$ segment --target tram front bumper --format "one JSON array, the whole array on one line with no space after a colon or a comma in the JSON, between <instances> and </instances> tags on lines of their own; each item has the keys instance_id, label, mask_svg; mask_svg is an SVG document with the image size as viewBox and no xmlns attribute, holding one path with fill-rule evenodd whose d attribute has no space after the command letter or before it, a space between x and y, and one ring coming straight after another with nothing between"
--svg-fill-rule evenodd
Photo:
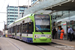
<instances>
[{"instance_id":1,"label":"tram front bumper","mask_svg":"<svg viewBox=\"0 0 75 50\"><path fill-rule=\"evenodd\" d=\"M35 38L33 39L33 43L51 43L51 38L42 37L40 38Z\"/></svg>"}]
</instances>

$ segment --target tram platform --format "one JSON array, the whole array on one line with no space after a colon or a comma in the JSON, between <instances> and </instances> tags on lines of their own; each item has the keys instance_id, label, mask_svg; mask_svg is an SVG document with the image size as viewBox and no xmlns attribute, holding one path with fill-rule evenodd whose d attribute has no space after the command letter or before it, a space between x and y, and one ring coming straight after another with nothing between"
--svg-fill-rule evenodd
<instances>
[{"instance_id":1,"label":"tram platform","mask_svg":"<svg viewBox=\"0 0 75 50\"><path fill-rule=\"evenodd\" d=\"M69 46L71 46L75 47L75 41L63 40L56 39L52 39L52 42L58 44Z\"/></svg>"}]
</instances>

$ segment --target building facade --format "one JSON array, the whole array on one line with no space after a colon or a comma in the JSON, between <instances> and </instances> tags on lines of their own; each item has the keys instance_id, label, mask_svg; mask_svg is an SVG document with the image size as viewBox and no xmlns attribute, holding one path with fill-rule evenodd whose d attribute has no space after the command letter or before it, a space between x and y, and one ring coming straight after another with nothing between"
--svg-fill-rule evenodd
<instances>
[{"instance_id":1,"label":"building facade","mask_svg":"<svg viewBox=\"0 0 75 50\"><path fill-rule=\"evenodd\" d=\"M9 6L8 4L7 9L7 26L11 23L15 21L18 17L18 6ZM25 10L27 7L28 6L19 6L19 14L22 14Z\"/></svg>"}]
</instances>

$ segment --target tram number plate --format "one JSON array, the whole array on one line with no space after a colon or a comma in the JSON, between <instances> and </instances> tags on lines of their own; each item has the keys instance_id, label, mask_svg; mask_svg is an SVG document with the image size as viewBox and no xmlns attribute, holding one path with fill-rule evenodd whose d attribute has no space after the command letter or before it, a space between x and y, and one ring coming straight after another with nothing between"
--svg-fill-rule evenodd
<instances>
[{"instance_id":1,"label":"tram number plate","mask_svg":"<svg viewBox=\"0 0 75 50\"><path fill-rule=\"evenodd\" d=\"M40 35L43 37L45 37L45 35Z\"/></svg>"}]
</instances>

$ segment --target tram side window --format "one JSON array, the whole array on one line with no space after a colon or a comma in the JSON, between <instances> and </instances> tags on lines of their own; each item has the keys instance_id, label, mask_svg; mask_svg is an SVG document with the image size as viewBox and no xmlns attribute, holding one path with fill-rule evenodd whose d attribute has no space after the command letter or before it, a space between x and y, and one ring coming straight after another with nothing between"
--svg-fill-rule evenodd
<instances>
[{"instance_id":1,"label":"tram side window","mask_svg":"<svg viewBox=\"0 0 75 50\"><path fill-rule=\"evenodd\" d=\"M25 26L25 32L28 33L28 23L26 23Z\"/></svg>"},{"instance_id":2,"label":"tram side window","mask_svg":"<svg viewBox=\"0 0 75 50\"><path fill-rule=\"evenodd\" d=\"M8 33L10 33L10 29L8 27Z\"/></svg>"},{"instance_id":3,"label":"tram side window","mask_svg":"<svg viewBox=\"0 0 75 50\"><path fill-rule=\"evenodd\" d=\"M22 33L28 33L28 23L24 23L22 27Z\"/></svg>"},{"instance_id":4,"label":"tram side window","mask_svg":"<svg viewBox=\"0 0 75 50\"><path fill-rule=\"evenodd\" d=\"M16 29L18 34L19 32L19 25L15 26L18 28Z\"/></svg>"},{"instance_id":5,"label":"tram side window","mask_svg":"<svg viewBox=\"0 0 75 50\"><path fill-rule=\"evenodd\" d=\"M33 22L29 22L28 25L28 33L32 33L33 31Z\"/></svg>"},{"instance_id":6,"label":"tram side window","mask_svg":"<svg viewBox=\"0 0 75 50\"><path fill-rule=\"evenodd\" d=\"M16 24L16 32L17 34L18 27Z\"/></svg>"},{"instance_id":7,"label":"tram side window","mask_svg":"<svg viewBox=\"0 0 75 50\"><path fill-rule=\"evenodd\" d=\"M22 34L22 24L20 24L20 31Z\"/></svg>"},{"instance_id":8,"label":"tram side window","mask_svg":"<svg viewBox=\"0 0 75 50\"><path fill-rule=\"evenodd\" d=\"M19 24L19 28L18 32L20 32L20 26Z\"/></svg>"},{"instance_id":9,"label":"tram side window","mask_svg":"<svg viewBox=\"0 0 75 50\"><path fill-rule=\"evenodd\" d=\"M28 31L28 23L24 23L23 25L22 23L21 31L22 29L22 33L27 33Z\"/></svg>"},{"instance_id":10,"label":"tram side window","mask_svg":"<svg viewBox=\"0 0 75 50\"><path fill-rule=\"evenodd\" d=\"M14 26L14 33L16 33L16 26Z\"/></svg>"},{"instance_id":11,"label":"tram side window","mask_svg":"<svg viewBox=\"0 0 75 50\"><path fill-rule=\"evenodd\" d=\"M12 27L12 33L14 33L14 27Z\"/></svg>"},{"instance_id":12,"label":"tram side window","mask_svg":"<svg viewBox=\"0 0 75 50\"><path fill-rule=\"evenodd\" d=\"M23 24L23 28L22 33L25 33L26 29L25 31L25 24Z\"/></svg>"},{"instance_id":13,"label":"tram side window","mask_svg":"<svg viewBox=\"0 0 75 50\"><path fill-rule=\"evenodd\" d=\"M11 29L9 27L8 32L11 33Z\"/></svg>"},{"instance_id":14,"label":"tram side window","mask_svg":"<svg viewBox=\"0 0 75 50\"><path fill-rule=\"evenodd\" d=\"M11 33L13 33L13 27L11 27Z\"/></svg>"},{"instance_id":15,"label":"tram side window","mask_svg":"<svg viewBox=\"0 0 75 50\"><path fill-rule=\"evenodd\" d=\"M15 25L13 28L13 32L15 33Z\"/></svg>"},{"instance_id":16,"label":"tram side window","mask_svg":"<svg viewBox=\"0 0 75 50\"><path fill-rule=\"evenodd\" d=\"M10 29L10 34L11 32L11 27Z\"/></svg>"},{"instance_id":17,"label":"tram side window","mask_svg":"<svg viewBox=\"0 0 75 50\"><path fill-rule=\"evenodd\" d=\"M23 24L22 31L22 33L32 33L33 31L33 24L34 23L31 22Z\"/></svg>"},{"instance_id":18,"label":"tram side window","mask_svg":"<svg viewBox=\"0 0 75 50\"><path fill-rule=\"evenodd\" d=\"M24 23L23 26L22 34L23 33L27 32L26 31L26 28Z\"/></svg>"}]
</instances>

